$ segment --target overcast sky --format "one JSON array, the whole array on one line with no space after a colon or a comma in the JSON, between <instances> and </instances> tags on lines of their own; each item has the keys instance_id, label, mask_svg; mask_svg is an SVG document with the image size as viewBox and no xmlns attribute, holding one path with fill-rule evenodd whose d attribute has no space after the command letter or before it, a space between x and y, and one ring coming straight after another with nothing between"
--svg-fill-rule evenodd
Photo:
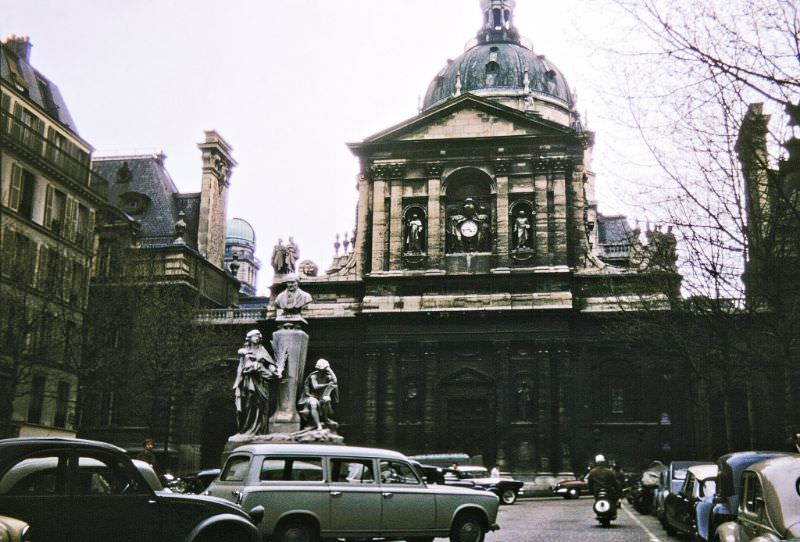
<instances>
[{"instance_id":1,"label":"overcast sky","mask_svg":"<svg viewBox=\"0 0 800 542\"><path fill-rule=\"evenodd\" d=\"M344 143L358 141L415 115L420 97L447 59L457 57L482 24L479 0L235 0L224 3L207 0L28 0L5 3L0 20L0 35L28 35L32 42L31 64L60 88L81 135L101 154L165 151L167 168L181 191L199 192L201 160L196 144L203 139L203 130L215 129L228 141L239 164L233 175L227 216L247 219L255 228L261 268L258 292L264 294L273 274L268 260L276 239L294 236L303 259L312 259L324 270L331 262L335 234L354 229L358 164ZM614 26L619 16L601 0L518 0L515 15L516 28L533 42L534 50L557 64L578 96L578 108L598 136L594 159L601 212L626 212L615 179L625 164L619 155L625 135L609 121L617 115L609 106L607 80L614 75L613 65L598 48L624 38Z\"/></svg>"}]
</instances>

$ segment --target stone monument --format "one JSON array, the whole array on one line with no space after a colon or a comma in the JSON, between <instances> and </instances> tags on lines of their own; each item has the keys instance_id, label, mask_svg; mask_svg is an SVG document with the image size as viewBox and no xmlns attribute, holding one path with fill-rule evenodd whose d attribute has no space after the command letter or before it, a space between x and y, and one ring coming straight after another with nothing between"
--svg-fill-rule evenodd
<instances>
[{"instance_id":1,"label":"stone monument","mask_svg":"<svg viewBox=\"0 0 800 542\"><path fill-rule=\"evenodd\" d=\"M297 275L289 274L284 279L285 289L275 297L277 331L273 332L270 345L272 354L261 343L262 336L260 330L252 330L247 335L245 345L238 350L239 362L233 387L237 416L237 434L230 437L223 453L223 461L234 448L247 443L270 442L308 442L341 443L344 439L336 433L338 425L332 418L333 406L338 400L338 382L329 362L323 359L318 360L313 371L304 380L302 374L306 360L309 338L302 326L307 323L302 314L302 309L312 301L310 294L300 289Z\"/></svg>"}]
</instances>

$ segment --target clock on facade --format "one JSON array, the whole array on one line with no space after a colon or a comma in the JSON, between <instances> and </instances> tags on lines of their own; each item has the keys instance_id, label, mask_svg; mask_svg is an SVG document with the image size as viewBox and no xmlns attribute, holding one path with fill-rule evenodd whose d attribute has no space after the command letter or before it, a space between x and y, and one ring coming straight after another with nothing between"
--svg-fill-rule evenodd
<instances>
[{"instance_id":1,"label":"clock on facade","mask_svg":"<svg viewBox=\"0 0 800 542\"><path fill-rule=\"evenodd\" d=\"M476 235L478 231L478 226L476 222L472 220L464 220L459 226L460 231L463 237L472 237Z\"/></svg>"}]
</instances>

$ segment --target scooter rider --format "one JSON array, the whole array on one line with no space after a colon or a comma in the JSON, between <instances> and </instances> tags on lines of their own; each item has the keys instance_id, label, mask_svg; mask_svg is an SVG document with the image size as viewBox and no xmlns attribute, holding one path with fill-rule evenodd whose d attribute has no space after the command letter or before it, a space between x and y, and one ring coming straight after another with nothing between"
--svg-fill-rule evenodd
<instances>
[{"instance_id":1,"label":"scooter rider","mask_svg":"<svg viewBox=\"0 0 800 542\"><path fill-rule=\"evenodd\" d=\"M596 498L601 490L605 490L611 503L617 504L617 506L613 506L613 517L616 518L616 511L621 493L621 488L616 473L609 466L604 455L598 454L595 458L595 466L590 471L588 477L588 483L589 489Z\"/></svg>"}]
</instances>

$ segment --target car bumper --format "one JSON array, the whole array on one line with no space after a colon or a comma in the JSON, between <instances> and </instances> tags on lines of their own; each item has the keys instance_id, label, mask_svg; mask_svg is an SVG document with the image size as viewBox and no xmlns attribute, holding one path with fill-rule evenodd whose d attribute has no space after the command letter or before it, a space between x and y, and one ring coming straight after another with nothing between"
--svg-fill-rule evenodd
<instances>
[{"instance_id":1,"label":"car bumper","mask_svg":"<svg viewBox=\"0 0 800 542\"><path fill-rule=\"evenodd\" d=\"M499 524L495 523L492 524L488 526L488 528L489 531L495 531L500 529L500 528Z\"/></svg>"}]
</instances>

